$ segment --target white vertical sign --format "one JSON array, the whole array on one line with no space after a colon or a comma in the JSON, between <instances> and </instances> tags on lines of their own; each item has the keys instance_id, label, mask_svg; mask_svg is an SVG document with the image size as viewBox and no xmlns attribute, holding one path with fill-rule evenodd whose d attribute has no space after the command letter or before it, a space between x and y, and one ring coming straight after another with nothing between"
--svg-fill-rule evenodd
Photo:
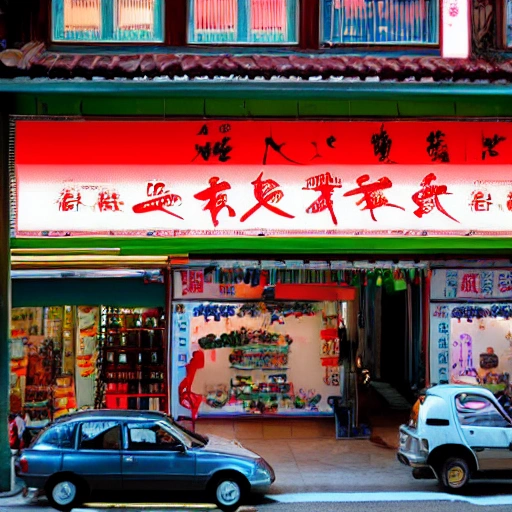
<instances>
[{"instance_id":1,"label":"white vertical sign","mask_svg":"<svg viewBox=\"0 0 512 512\"><path fill-rule=\"evenodd\" d=\"M443 0L442 5L442 57L447 58L468 58L469 54L469 43L470 39L469 34L469 8L468 4L469 0Z\"/></svg>"}]
</instances>

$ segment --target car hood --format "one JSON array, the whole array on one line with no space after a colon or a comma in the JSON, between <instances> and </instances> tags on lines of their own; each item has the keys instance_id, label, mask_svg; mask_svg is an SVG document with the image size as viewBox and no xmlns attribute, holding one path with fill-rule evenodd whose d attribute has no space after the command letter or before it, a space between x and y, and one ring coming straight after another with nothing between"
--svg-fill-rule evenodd
<instances>
[{"instance_id":1,"label":"car hood","mask_svg":"<svg viewBox=\"0 0 512 512\"><path fill-rule=\"evenodd\" d=\"M210 452L243 457L253 459L260 459L259 455L245 448L237 441L224 438L214 435L207 435L209 442L202 449L202 451Z\"/></svg>"}]
</instances>

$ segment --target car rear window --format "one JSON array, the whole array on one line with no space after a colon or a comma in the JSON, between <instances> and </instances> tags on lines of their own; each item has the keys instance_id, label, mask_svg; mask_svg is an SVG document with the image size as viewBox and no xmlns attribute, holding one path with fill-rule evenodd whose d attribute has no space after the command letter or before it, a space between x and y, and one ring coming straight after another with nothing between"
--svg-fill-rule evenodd
<instances>
[{"instance_id":1,"label":"car rear window","mask_svg":"<svg viewBox=\"0 0 512 512\"><path fill-rule=\"evenodd\" d=\"M121 428L119 423L114 421L92 421L90 422L84 422L82 425L80 434L79 449L106 450L119 450L121 445Z\"/></svg>"},{"instance_id":2,"label":"car rear window","mask_svg":"<svg viewBox=\"0 0 512 512\"><path fill-rule=\"evenodd\" d=\"M40 449L70 449L74 448L74 442L77 423L67 423L54 425L42 433L35 444Z\"/></svg>"},{"instance_id":3,"label":"car rear window","mask_svg":"<svg viewBox=\"0 0 512 512\"><path fill-rule=\"evenodd\" d=\"M493 403L486 397L475 394L465 393L456 396L455 400L456 404L457 415L461 425L472 426L501 427L506 427L510 425L509 421L505 418Z\"/></svg>"}]
</instances>

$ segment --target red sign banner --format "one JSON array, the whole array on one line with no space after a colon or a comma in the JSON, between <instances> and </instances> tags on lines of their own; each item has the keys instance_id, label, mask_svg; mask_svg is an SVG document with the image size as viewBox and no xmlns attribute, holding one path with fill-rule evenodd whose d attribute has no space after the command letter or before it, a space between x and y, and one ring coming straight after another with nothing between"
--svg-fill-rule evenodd
<instances>
[{"instance_id":1,"label":"red sign banner","mask_svg":"<svg viewBox=\"0 0 512 512\"><path fill-rule=\"evenodd\" d=\"M507 122L476 122L392 121L388 122L284 121L16 121L15 146L15 202L12 206L16 236L103 235L125 236L264 235L468 235L512 235L512 185L508 165L512 164L512 124Z\"/></svg>"}]
</instances>

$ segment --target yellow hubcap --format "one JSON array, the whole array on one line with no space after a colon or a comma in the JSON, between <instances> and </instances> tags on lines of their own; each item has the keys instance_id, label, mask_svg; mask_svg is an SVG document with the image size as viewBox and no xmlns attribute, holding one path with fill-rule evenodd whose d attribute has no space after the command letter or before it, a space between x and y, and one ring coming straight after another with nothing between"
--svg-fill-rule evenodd
<instances>
[{"instance_id":1,"label":"yellow hubcap","mask_svg":"<svg viewBox=\"0 0 512 512\"><path fill-rule=\"evenodd\" d=\"M451 485L456 486L458 485L464 480L465 474L464 470L460 467L459 466L455 466L455 467L450 468L448 472L448 483Z\"/></svg>"}]
</instances>

